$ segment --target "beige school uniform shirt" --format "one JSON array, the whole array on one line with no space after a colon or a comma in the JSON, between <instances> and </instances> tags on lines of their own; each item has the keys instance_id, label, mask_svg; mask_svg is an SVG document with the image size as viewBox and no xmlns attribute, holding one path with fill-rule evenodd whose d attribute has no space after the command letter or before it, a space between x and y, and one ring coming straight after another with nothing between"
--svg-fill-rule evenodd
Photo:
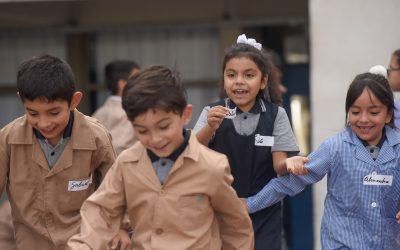
<instances>
[{"instance_id":1,"label":"beige school uniform shirt","mask_svg":"<svg viewBox=\"0 0 400 250\"><path fill-rule=\"evenodd\" d=\"M100 187L84 204L81 210L82 222L81 233L71 238L69 242L70 249L84 249L103 250L107 249L107 244L118 230L122 214L127 209L134 232L133 237L134 250L220 250L222 246L224 250L253 250L253 231L251 222L245 206L237 196L231 185L233 178L230 172L227 158L223 155L209 149L199 143L192 133L187 147L177 159L165 180L164 185L161 185L146 151L141 142L136 144L122 153L108 173ZM216 222L218 218L219 228Z\"/></svg>"},{"instance_id":2,"label":"beige school uniform shirt","mask_svg":"<svg viewBox=\"0 0 400 250\"><path fill-rule=\"evenodd\" d=\"M16 239L18 249L65 249L67 241L71 236L79 232L80 220L79 211L83 202L94 190L115 160L116 155L112 147L109 133L98 121L75 110L74 115L74 122L71 136L57 162L51 170L32 128L28 123L25 116L20 117L9 124L0 131L0 194L7 176L7 192L11 206Z\"/></svg>"},{"instance_id":3,"label":"beige school uniform shirt","mask_svg":"<svg viewBox=\"0 0 400 250\"><path fill-rule=\"evenodd\" d=\"M133 145L136 141L132 124L128 119L126 114L122 107L121 101L121 97L117 96L109 96L106 101L92 116L100 121L109 131L111 133L113 146L117 154L121 153L124 150Z\"/></svg>"},{"instance_id":4,"label":"beige school uniform shirt","mask_svg":"<svg viewBox=\"0 0 400 250\"><path fill-rule=\"evenodd\" d=\"M10 205L8 201L5 201L4 203L0 205L0 249L3 250L15 250L16 248L16 243L15 243L13 226L12 224L11 209Z\"/></svg>"}]
</instances>

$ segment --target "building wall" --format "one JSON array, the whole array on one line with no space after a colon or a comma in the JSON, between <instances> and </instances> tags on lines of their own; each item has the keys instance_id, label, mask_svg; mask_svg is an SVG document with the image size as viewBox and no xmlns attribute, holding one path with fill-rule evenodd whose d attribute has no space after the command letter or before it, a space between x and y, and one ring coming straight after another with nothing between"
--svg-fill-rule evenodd
<instances>
[{"instance_id":1,"label":"building wall","mask_svg":"<svg viewBox=\"0 0 400 250\"><path fill-rule=\"evenodd\" d=\"M356 74L366 72L372 66L377 64L388 65L391 54L395 49L400 48L400 36L398 19L400 7L400 1L396 0L375 1L371 0L340 0L336 1L318 0L309 0L311 69L311 84L310 88L311 94L312 120L312 146L314 150L325 139L341 130L345 123L345 97L348 86ZM316 249L320 249L319 236L324 197L326 193L326 179L314 186L313 192L314 204L314 213L315 243Z\"/></svg>"}]
</instances>

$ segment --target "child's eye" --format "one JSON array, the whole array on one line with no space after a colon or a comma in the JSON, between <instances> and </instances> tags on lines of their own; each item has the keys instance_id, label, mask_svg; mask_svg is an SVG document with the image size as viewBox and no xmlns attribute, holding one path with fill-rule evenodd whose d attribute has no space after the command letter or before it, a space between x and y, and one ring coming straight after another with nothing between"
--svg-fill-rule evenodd
<instances>
[{"instance_id":1,"label":"child's eye","mask_svg":"<svg viewBox=\"0 0 400 250\"><path fill-rule=\"evenodd\" d=\"M146 130L137 130L136 132L139 134L143 135L144 134L148 131Z\"/></svg>"},{"instance_id":2,"label":"child's eye","mask_svg":"<svg viewBox=\"0 0 400 250\"><path fill-rule=\"evenodd\" d=\"M358 111L351 111L352 116L353 115L357 115L361 113Z\"/></svg>"},{"instance_id":3,"label":"child's eye","mask_svg":"<svg viewBox=\"0 0 400 250\"><path fill-rule=\"evenodd\" d=\"M233 78L235 75L232 73L228 73L225 75L229 78Z\"/></svg>"},{"instance_id":4,"label":"child's eye","mask_svg":"<svg viewBox=\"0 0 400 250\"><path fill-rule=\"evenodd\" d=\"M369 112L372 113L370 114L374 116L379 115L380 112Z\"/></svg>"},{"instance_id":5,"label":"child's eye","mask_svg":"<svg viewBox=\"0 0 400 250\"><path fill-rule=\"evenodd\" d=\"M245 74L246 78L253 78L254 76L254 74L246 74L246 76Z\"/></svg>"},{"instance_id":6,"label":"child's eye","mask_svg":"<svg viewBox=\"0 0 400 250\"><path fill-rule=\"evenodd\" d=\"M162 130L164 130L168 129L169 125L170 124L166 125L163 125L158 127Z\"/></svg>"},{"instance_id":7,"label":"child's eye","mask_svg":"<svg viewBox=\"0 0 400 250\"><path fill-rule=\"evenodd\" d=\"M55 116L56 116L61 112L50 112L50 115Z\"/></svg>"},{"instance_id":8,"label":"child's eye","mask_svg":"<svg viewBox=\"0 0 400 250\"><path fill-rule=\"evenodd\" d=\"M37 115L37 113L32 113L28 112L28 115L34 117L38 116Z\"/></svg>"}]
</instances>

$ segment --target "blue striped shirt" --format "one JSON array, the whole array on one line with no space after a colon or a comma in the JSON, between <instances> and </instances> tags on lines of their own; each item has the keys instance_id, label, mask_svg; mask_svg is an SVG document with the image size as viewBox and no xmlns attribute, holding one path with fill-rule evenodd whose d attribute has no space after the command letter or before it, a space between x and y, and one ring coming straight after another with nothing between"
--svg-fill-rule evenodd
<instances>
[{"instance_id":1,"label":"blue striped shirt","mask_svg":"<svg viewBox=\"0 0 400 250\"><path fill-rule=\"evenodd\" d=\"M327 174L327 190L321 227L321 239L322 249L395 249L400 250L400 226L395 219L396 213L400 211L400 134L386 125L386 138L379 152L378 157L374 161L365 147L350 128L346 128L340 133L324 141L317 150L308 156L310 162L306 164L309 174L301 176L288 175L273 179L257 194L248 198L247 204L251 214L263 208L271 205L281 200L286 195L294 196L304 190L306 185L318 182ZM382 185L392 177L392 185ZM377 179L376 183L370 180L372 175L372 180Z\"/></svg>"}]
</instances>

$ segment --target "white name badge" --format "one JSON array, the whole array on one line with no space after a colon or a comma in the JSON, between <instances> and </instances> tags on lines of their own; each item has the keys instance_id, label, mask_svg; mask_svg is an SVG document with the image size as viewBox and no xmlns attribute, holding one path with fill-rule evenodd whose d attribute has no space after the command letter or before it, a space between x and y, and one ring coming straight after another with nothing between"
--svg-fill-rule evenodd
<instances>
[{"instance_id":1,"label":"white name badge","mask_svg":"<svg viewBox=\"0 0 400 250\"><path fill-rule=\"evenodd\" d=\"M363 185L368 185L385 186L392 186L393 176L391 175L385 175L369 174L371 175L366 175L363 179Z\"/></svg>"},{"instance_id":2,"label":"white name badge","mask_svg":"<svg viewBox=\"0 0 400 250\"><path fill-rule=\"evenodd\" d=\"M255 146L273 146L274 144L274 137L272 136L263 136L259 134L256 134L255 137Z\"/></svg>"},{"instance_id":3,"label":"white name badge","mask_svg":"<svg viewBox=\"0 0 400 250\"><path fill-rule=\"evenodd\" d=\"M236 108L238 107L236 107L232 109L228 109L228 115L225 116L225 118L230 119L234 119L232 118L236 117Z\"/></svg>"},{"instance_id":4,"label":"white name badge","mask_svg":"<svg viewBox=\"0 0 400 250\"><path fill-rule=\"evenodd\" d=\"M71 192L78 191L79 191L87 189L92 182L92 175L89 175L91 176L87 179L83 180L72 180L68 182L68 191L73 191Z\"/></svg>"}]
</instances>

